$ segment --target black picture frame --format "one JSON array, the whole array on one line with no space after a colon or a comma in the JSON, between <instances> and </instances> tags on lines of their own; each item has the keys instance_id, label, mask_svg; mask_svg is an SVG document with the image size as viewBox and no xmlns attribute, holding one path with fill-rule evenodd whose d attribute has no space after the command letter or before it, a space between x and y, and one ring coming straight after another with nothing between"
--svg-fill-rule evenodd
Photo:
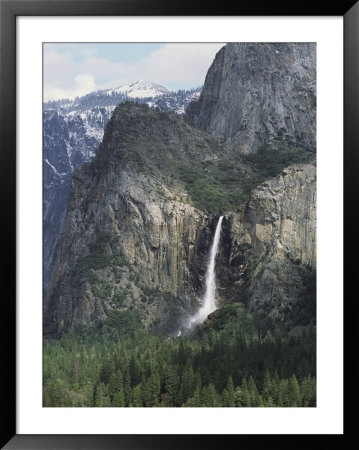
<instances>
[{"instance_id":1,"label":"black picture frame","mask_svg":"<svg viewBox=\"0 0 359 450\"><path fill-rule=\"evenodd\" d=\"M182 0L75 0L0 0L0 48L1 52L0 121L0 178L2 198L5 212L2 216L1 253L5 262L2 272L2 313L3 321L1 329L2 395L1 407L4 413L1 425L1 448L12 449L154 449L187 449L200 447L221 448L232 446L267 445L288 446L288 439L295 439L299 445L315 446L320 438L329 437L338 448L342 447L344 438L353 430L355 415L346 417L343 435L206 435L16 435L16 219L16 17L21 16L217 16L342 16L344 20L344 184L345 231L350 238L344 244L345 260L348 269L343 276L347 292L352 292L348 285L355 277L356 264L348 264L354 260L356 228L355 215L356 198L354 190L359 164L357 144L359 136L359 2L352 0L333 2L306 0L299 2L268 0L242 0L235 3L225 0L219 3ZM350 332L354 327L356 301L354 296L345 306L347 342L352 340ZM349 350L347 345L345 353L346 373L354 373L349 362L356 358L348 357Z\"/></svg>"}]
</instances>

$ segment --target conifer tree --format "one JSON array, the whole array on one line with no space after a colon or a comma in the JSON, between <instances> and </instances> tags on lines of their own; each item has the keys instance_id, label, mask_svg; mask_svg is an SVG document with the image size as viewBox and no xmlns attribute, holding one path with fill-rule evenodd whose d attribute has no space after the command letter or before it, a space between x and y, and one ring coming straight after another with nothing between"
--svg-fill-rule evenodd
<instances>
[{"instance_id":1,"label":"conifer tree","mask_svg":"<svg viewBox=\"0 0 359 450\"><path fill-rule=\"evenodd\" d=\"M226 393L226 398L224 406L233 407L235 406L235 392L232 378L233 377L229 376L227 384L227 388L225 389Z\"/></svg>"},{"instance_id":2,"label":"conifer tree","mask_svg":"<svg viewBox=\"0 0 359 450\"><path fill-rule=\"evenodd\" d=\"M218 399L218 394L217 394L215 386L211 383L210 383L206 391L205 405L209 407L212 407L219 406L220 402Z\"/></svg>"},{"instance_id":3,"label":"conifer tree","mask_svg":"<svg viewBox=\"0 0 359 450\"><path fill-rule=\"evenodd\" d=\"M252 401L250 393L249 393L247 388L246 388L242 390L243 394L243 406L245 407L249 407L253 406L252 403Z\"/></svg>"},{"instance_id":4,"label":"conifer tree","mask_svg":"<svg viewBox=\"0 0 359 450\"><path fill-rule=\"evenodd\" d=\"M277 400L278 406L283 407L289 406L288 405L288 400L287 396L288 388L288 380L284 379L280 380L278 388L278 398Z\"/></svg>"},{"instance_id":5,"label":"conifer tree","mask_svg":"<svg viewBox=\"0 0 359 450\"><path fill-rule=\"evenodd\" d=\"M185 405L187 407L198 407L202 406L201 401L201 391L199 387L197 386L195 389L193 396L189 399Z\"/></svg>"},{"instance_id":6,"label":"conifer tree","mask_svg":"<svg viewBox=\"0 0 359 450\"><path fill-rule=\"evenodd\" d=\"M269 396L267 400L264 401L263 405L267 407L274 407L277 405L275 405L273 400L271 396Z\"/></svg>"},{"instance_id":7,"label":"conifer tree","mask_svg":"<svg viewBox=\"0 0 359 450\"><path fill-rule=\"evenodd\" d=\"M123 388L124 392L125 404L128 406L131 401L131 392L132 394L131 386L131 382L130 375L128 369L126 369L124 374L123 381Z\"/></svg>"},{"instance_id":8,"label":"conifer tree","mask_svg":"<svg viewBox=\"0 0 359 450\"><path fill-rule=\"evenodd\" d=\"M266 401L268 401L272 394L272 384L270 374L268 370L269 369L267 369L264 376L262 392L263 399Z\"/></svg>"},{"instance_id":9,"label":"conifer tree","mask_svg":"<svg viewBox=\"0 0 359 450\"><path fill-rule=\"evenodd\" d=\"M105 399L104 392L104 385L103 383L99 383L94 387L93 400L93 406L98 407L99 407L110 406L105 403L107 403Z\"/></svg>"},{"instance_id":10,"label":"conifer tree","mask_svg":"<svg viewBox=\"0 0 359 450\"><path fill-rule=\"evenodd\" d=\"M172 367L169 367L167 371L167 372L165 380L165 391L168 395L168 398L169 406L175 406L177 398L178 384L178 379L177 375Z\"/></svg>"},{"instance_id":11,"label":"conifer tree","mask_svg":"<svg viewBox=\"0 0 359 450\"><path fill-rule=\"evenodd\" d=\"M99 378L100 382L104 384L108 384L109 381L112 373L113 371L113 366L112 361L108 358L106 358L101 365L99 374Z\"/></svg>"},{"instance_id":12,"label":"conifer tree","mask_svg":"<svg viewBox=\"0 0 359 450\"><path fill-rule=\"evenodd\" d=\"M296 376L293 374L288 383L287 394L287 398L288 406L295 407L297 407L301 405L301 399L299 385Z\"/></svg>"},{"instance_id":13,"label":"conifer tree","mask_svg":"<svg viewBox=\"0 0 359 450\"><path fill-rule=\"evenodd\" d=\"M230 407L230 402L228 390L225 388L222 393L222 403L224 407Z\"/></svg>"},{"instance_id":14,"label":"conifer tree","mask_svg":"<svg viewBox=\"0 0 359 450\"><path fill-rule=\"evenodd\" d=\"M308 376L304 378L301 384L300 389L301 396L302 400L302 406L307 407L312 407L316 406L316 386L315 379L308 375Z\"/></svg>"},{"instance_id":15,"label":"conifer tree","mask_svg":"<svg viewBox=\"0 0 359 450\"><path fill-rule=\"evenodd\" d=\"M248 389L248 384L246 378L243 378L242 381L241 386L243 401L243 405L244 407L248 407L252 406L250 393Z\"/></svg>"},{"instance_id":16,"label":"conifer tree","mask_svg":"<svg viewBox=\"0 0 359 450\"><path fill-rule=\"evenodd\" d=\"M251 406L259 406L258 401L259 403L259 393L256 384L252 375L251 375L248 380L248 391L250 396L251 402Z\"/></svg>"},{"instance_id":17,"label":"conifer tree","mask_svg":"<svg viewBox=\"0 0 359 450\"><path fill-rule=\"evenodd\" d=\"M180 391L180 403L182 404L186 403L188 399L192 396L194 389L195 385L195 381L194 374L192 366L190 359L188 359L185 366L182 377Z\"/></svg>"},{"instance_id":18,"label":"conifer tree","mask_svg":"<svg viewBox=\"0 0 359 450\"><path fill-rule=\"evenodd\" d=\"M280 382L278 372L276 371L275 370L273 378L271 380L271 387L272 397L274 402L277 403L278 398L279 382Z\"/></svg>"},{"instance_id":19,"label":"conifer tree","mask_svg":"<svg viewBox=\"0 0 359 450\"><path fill-rule=\"evenodd\" d=\"M111 374L110 379L108 385L108 393L111 399L112 400L116 392L120 392L121 390L123 393L123 377L121 371L121 370L118 369L117 371Z\"/></svg>"},{"instance_id":20,"label":"conifer tree","mask_svg":"<svg viewBox=\"0 0 359 450\"><path fill-rule=\"evenodd\" d=\"M147 382L147 395L146 406L152 406L150 407L158 406L159 404L160 388L160 382L159 375L157 371L154 371L152 375L150 377Z\"/></svg>"},{"instance_id":21,"label":"conifer tree","mask_svg":"<svg viewBox=\"0 0 359 450\"><path fill-rule=\"evenodd\" d=\"M208 406L206 402L207 400L207 387L203 385L200 392L200 402L201 406L205 406L204 407Z\"/></svg>"},{"instance_id":22,"label":"conifer tree","mask_svg":"<svg viewBox=\"0 0 359 450\"><path fill-rule=\"evenodd\" d=\"M238 386L235 390L235 407L243 407L244 405L243 391L242 390L240 386Z\"/></svg>"},{"instance_id":23,"label":"conifer tree","mask_svg":"<svg viewBox=\"0 0 359 450\"><path fill-rule=\"evenodd\" d=\"M133 388L132 393L132 402L134 407L141 407L143 406L142 397L142 388L141 384L139 384Z\"/></svg>"},{"instance_id":24,"label":"conifer tree","mask_svg":"<svg viewBox=\"0 0 359 450\"><path fill-rule=\"evenodd\" d=\"M129 364L129 373L131 382L133 386L137 385L141 380L141 370L137 359L136 359L134 354L132 354L131 357Z\"/></svg>"}]
</instances>

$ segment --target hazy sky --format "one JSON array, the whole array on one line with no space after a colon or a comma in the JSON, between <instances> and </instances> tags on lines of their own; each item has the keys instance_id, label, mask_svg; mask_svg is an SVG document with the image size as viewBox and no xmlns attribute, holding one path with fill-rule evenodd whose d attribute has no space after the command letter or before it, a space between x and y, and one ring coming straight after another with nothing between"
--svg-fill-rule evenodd
<instances>
[{"instance_id":1,"label":"hazy sky","mask_svg":"<svg viewBox=\"0 0 359 450\"><path fill-rule=\"evenodd\" d=\"M192 88L203 84L207 71L217 52L224 44L208 43L198 43L194 44L180 43L171 44L161 43L128 43L124 44L114 43L53 43L44 45L44 101L63 98L73 98L95 90L117 87L121 85L140 80L156 82L163 85L172 90Z\"/></svg>"}]
</instances>

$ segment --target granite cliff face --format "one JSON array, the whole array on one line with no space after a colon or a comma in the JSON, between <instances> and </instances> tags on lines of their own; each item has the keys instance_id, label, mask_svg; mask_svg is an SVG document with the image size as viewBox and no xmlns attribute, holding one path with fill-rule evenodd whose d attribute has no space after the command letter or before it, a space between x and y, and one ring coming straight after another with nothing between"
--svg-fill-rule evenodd
<instances>
[{"instance_id":1,"label":"granite cliff face","mask_svg":"<svg viewBox=\"0 0 359 450\"><path fill-rule=\"evenodd\" d=\"M96 159L92 163L84 165L74 173L68 211L63 233L56 251L53 270L45 305L46 328L55 332L72 327L77 323L89 325L106 316L107 310L128 308L139 314L148 328L160 322L165 329L177 326L176 322L186 311L190 312L199 302L200 288L197 277L203 276L210 232L206 213L195 208L187 201L187 194L183 186L169 170L178 163L193 165L197 161L217 159L219 154L227 152L215 140L203 133L190 127L183 119L173 114L160 113L143 106L125 104L118 107L108 125Z\"/></svg>"},{"instance_id":2,"label":"granite cliff face","mask_svg":"<svg viewBox=\"0 0 359 450\"><path fill-rule=\"evenodd\" d=\"M308 324L315 315L316 234L316 168L314 164L292 166L284 170L279 176L264 183L253 191L248 201L235 212L226 215L223 226L224 236L219 266L219 276L223 302L238 301L246 303L255 315L271 320L276 323L290 320L292 326Z\"/></svg>"},{"instance_id":3,"label":"granite cliff face","mask_svg":"<svg viewBox=\"0 0 359 450\"><path fill-rule=\"evenodd\" d=\"M57 101L45 103L43 115L43 167L44 179L43 202L44 213L43 222L43 245L44 265L43 278L44 292L46 292L51 270L54 251L63 227L71 184L72 173L76 168L93 159L102 140L105 127L117 105L129 100L146 104L152 107L157 107L164 111L173 111L182 115L190 101L199 97L199 90L171 92L162 86L147 82L136 82L117 89L93 92L72 101Z\"/></svg>"},{"instance_id":4,"label":"granite cliff face","mask_svg":"<svg viewBox=\"0 0 359 450\"><path fill-rule=\"evenodd\" d=\"M204 86L198 101L192 103L187 110L186 118L193 126L205 131L227 143L228 145L244 154L256 152L262 145L271 145L273 137L288 143L295 142L309 148L314 149L316 145L316 46L312 43L233 43L225 46L218 52L214 61L207 74Z\"/></svg>"}]
</instances>

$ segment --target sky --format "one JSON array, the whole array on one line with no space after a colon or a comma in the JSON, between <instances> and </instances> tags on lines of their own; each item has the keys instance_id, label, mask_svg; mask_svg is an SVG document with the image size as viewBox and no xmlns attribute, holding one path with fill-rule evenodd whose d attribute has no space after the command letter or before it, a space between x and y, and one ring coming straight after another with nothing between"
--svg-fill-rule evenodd
<instances>
[{"instance_id":1,"label":"sky","mask_svg":"<svg viewBox=\"0 0 359 450\"><path fill-rule=\"evenodd\" d=\"M179 89L189 89L203 84L207 71L219 49L225 44L221 43L78 43L45 43L43 47L43 79L44 101L66 98L72 99L90 92L101 89L115 88L128 83L141 80L155 82L175 91Z\"/></svg>"}]
</instances>

